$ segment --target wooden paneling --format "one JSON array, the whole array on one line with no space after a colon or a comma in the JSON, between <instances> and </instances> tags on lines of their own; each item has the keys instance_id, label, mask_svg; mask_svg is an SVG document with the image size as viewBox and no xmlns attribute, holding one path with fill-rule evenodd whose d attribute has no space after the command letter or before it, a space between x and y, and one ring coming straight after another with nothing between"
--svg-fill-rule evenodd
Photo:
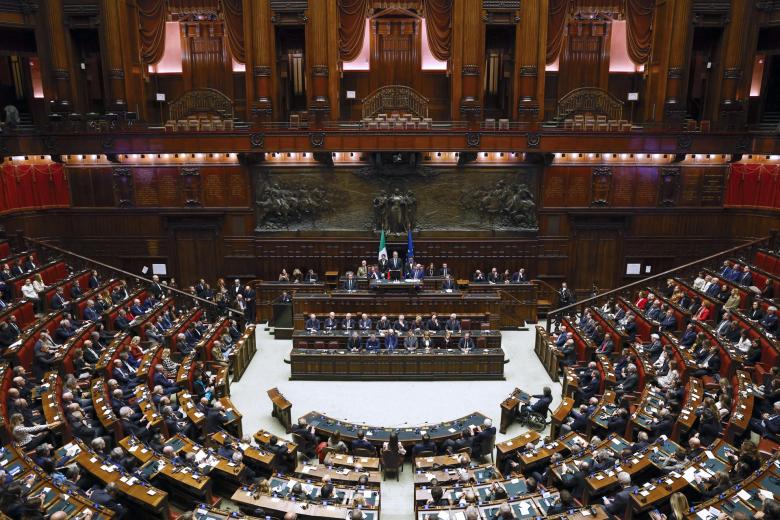
<instances>
[{"instance_id":1,"label":"wooden paneling","mask_svg":"<svg viewBox=\"0 0 780 520\"><path fill-rule=\"evenodd\" d=\"M604 89L608 89L610 40L611 32L611 21L584 19L569 21L560 60L560 72L558 80L558 98L577 88L584 87L596 87Z\"/></svg>"},{"instance_id":2,"label":"wooden paneling","mask_svg":"<svg viewBox=\"0 0 780 520\"><path fill-rule=\"evenodd\" d=\"M232 98L233 94L232 64L224 32L224 25L222 21L196 21L194 22L180 22L180 26L182 42L182 62L184 85L185 91L198 88L214 88Z\"/></svg>"}]
</instances>

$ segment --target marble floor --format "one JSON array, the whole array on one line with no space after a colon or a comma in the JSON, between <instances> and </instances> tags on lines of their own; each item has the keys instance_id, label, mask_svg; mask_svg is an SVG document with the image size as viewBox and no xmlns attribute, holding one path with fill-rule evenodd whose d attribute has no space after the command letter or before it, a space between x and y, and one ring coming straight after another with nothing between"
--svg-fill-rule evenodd
<instances>
[{"instance_id":1,"label":"marble floor","mask_svg":"<svg viewBox=\"0 0 780 520\"><path fill-rule=\"evenodd\" d=\"M352 422L386 426L417 425L454 419L478 411L492 418L497 427L500 419L500 403L517 386L530 393L540 393L543 386L551 384L555 398L553 408L560 402L561 389L559 383L552 383L534 353L534 328L527 331L504 331L502 345L510 362L505 366L506 381L399 382L288 381L290 366L283 361L292 347L291 340L276 340L261 325L257 333L257 352L241 381L231 385L231 399L243 415L243 428L248 434L262 428L283 437L285 431L271 415L271 404L265 391L276 386L293 405L293 420L312 410ZM411 466L407 463L399 481L389 480L382 482L382 520L408 519L413 517L413 491ZM525 430L516 424L509 428L506 435L498 435L497 442L519 435Z\"/></svg>"}]
</instances>

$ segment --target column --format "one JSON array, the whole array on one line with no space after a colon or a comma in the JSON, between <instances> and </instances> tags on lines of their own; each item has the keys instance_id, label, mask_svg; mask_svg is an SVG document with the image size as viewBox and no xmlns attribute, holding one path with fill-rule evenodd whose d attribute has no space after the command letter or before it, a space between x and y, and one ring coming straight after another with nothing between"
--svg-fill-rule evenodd
<instances>
[{"instance_id":1,"label":"column","mask_svg":"<svg viewBox=\"0 0 780 520\"><path fill-rule=\"evenodd\" d=\"M452 99L451 111L453 119L467 119L473 123L480 121L482 108L481 104L483 91L481 78L484 58L484 27L482 16L481 0L462 0L455 3L453 17L453 56Z\"/></svg>"},{"instance_id":2,"label":"column","mask_svg":"<svg viewBox=\"0 0 780 520\"><path fill-rule=\"evenodd\" d=\"M668 55L668 65L666 69L666 82L663 119L665 127L681 129L686 118L687 79L690 63L692 27L691 18L691 0L675 0L673 8L672 30L666 35L661 37L669 44Z\"/></svg>"},{"instance_id":3,"label":"column","mask_svg":"<svg viewBox=\"0 0 780 520\"><path fill-rule=\"evenodd\" d=\"M327 2L308 2L308 20L306 28L306 53L305 57L308 77L307 93L309 105L309 111L313 117L315 124L319 124L326 118L330 108L330 103L328 91L329 76L330 72L328 65L327 47Z\"/></svg>"},{"instance_id":4,"label":"column","mask_svg":"<svg viewBox=\"0 0 780 520\"><path fill-rule=\"evenodd\" d=\"M521 2L520 19L516 29L515 56L515 62L513 86L517 103L517 118L521 121L538 121L544 118L544 91L546 56L546 39L548 0Z\"/></svg>"},{"instance_id":5,"label":"column","mask_svg":"<svg viewBox=\"0 0 780 520\"><path fill-rule=\"evenodd\" d=\"M104 61L106 68L104 72L108 80L108 98L107 109L112 110L127 111L127 99L125 85L125 69L122 48L122 23L123 15L119 0L102 0L103 27L104 55Z\"/></svg>"},{"instance_id":6,"label":"column","mask_svg":"<svg viewBox=\"0 0 780 520\"><path fill-rule=\"evenodd\" d=\"M243 7L245 15L244 22L244 30L247 52L246 74L247 88L247 106L251 105L251 113L255 119L269 121L273 119L273 114L276 102L274 73L275 65L275 32L272 20L272 14L269 1L243 0Z\"/></svg>"},{"instance_id":7,"label":"column","mask_svg":"<svg viewBox=\"0 0 780 520\"><path fill-rule=\"evenodd\" d=\"M48 41L50 72L53 98L52 110L64 112L73 110L73 101L71 77L71 67L67 34L67 30L64 23L62 0L46 0L44 14L49 29L48 34L42 35L44 39Z\"/></svg>"},{"instance_id":8,"label":"column","mask_svg":"<svg viewBox=\"0 0 780 520\"><path fill-rule=\"evenodd\" d=\"M749 76L744 73L753 69L746 63L749 58L746 52L748 42L753 40L752 36L758 24L752 18L754 2L733 0L731 10L731 17L725 30L723 44L722 74L720 86L720 94L716 117L717 121L716 126L723 130L735 130L744 128L747 118L747 114L749 90Z\"/></svg>"}]
</instances>

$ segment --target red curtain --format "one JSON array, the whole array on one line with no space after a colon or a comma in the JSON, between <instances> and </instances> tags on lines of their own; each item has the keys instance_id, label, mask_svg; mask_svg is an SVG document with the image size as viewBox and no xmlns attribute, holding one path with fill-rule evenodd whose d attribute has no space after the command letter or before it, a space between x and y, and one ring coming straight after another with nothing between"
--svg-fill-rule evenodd
<instances>
[{"instance_id":1,"label":"red curtain","mask_svg":"<svg viewBox=\"0 0 780 520\"><path fill-rule=\"evenodd\" d=\"M146 64L153 64L159 62L162 57L164 52L165 34L165 24L167 16L167 3L159 0L137 0L140 30L139 32L142 61Z\"/></svg>"},{"instance_id":2,"label":"red curtain","mask_svg":"<svg viewBox=\"0 0 780 520\"><path fill-rule=\"evenodd\" d=\"M423 0L422 5L422 12L426 22L427 32L427 38L430 49L435 58L441 61L447 61L450 55L451 39L451 28L452 6L453 2L450 0Z\"/></svg>"},{"instance_id":3,"label":"red curtain","mask_svg":"<svg viewBox=\"0 0 780 520\"><path fill-rule=\"evenodd\" d=\"M546 63L551 64L555 62L561 49L564 36L565 25L569 4L569 0L549 0L548 9L548 21L547 44Z\"/></svg>"},{"instance_id":4,"label":"red curtain","mask_svg":"<svg viewBox=\"0 0 780 520\"><path fill-rule=\"evenodd\" d=\"M345 61L352 61L357 58L361 50L364 37L365 21L368 14L369 6L369 0L338 0L339 16L339 49L341 59Z\"/></svg>"},{"instance_id":5,"label":"red curtain","mask_svg":"<svg viewBox=\"0 0 780 520\"><path fill-rule=\"evenodd\" d=\"M655 7L655 0L626 0L626 15L627 45L629 56L634 63L640 64L644 63L649 59L652 43L652 30Z\"/></svg>"},{"instance_id":6,"label":"red curtain","mask_svg":"<svg viewBox=\"0 0 780 520\"><path fill-rule=\"evenodd\" d=\"M776 165L754 164L732 164L731 169L726 200L727 206L741 206L771 208L780 208L780 166Z\"/></svg>"},{"instance_id":7,"label":"red curtain","mask_svg":"<svg viewBox=\"0 0 780 520\"><path fill-rule=\"evenodd\" d=\"M70 202L69 190L66 179L63 165L58 163L49 164L21 165L4 164L0 173L0 211L41 208L60 206L69 206Z\"/></svg>"},{"instance_id":8,"label":"red curtain","mask_svg":"<svg viewBox=\"0 0 780 520\"><path fill-rule=\"evenodd\" d=\"M242 0L221 0L222 11L224 18L229 47L232 54L237 62L246 63L246 58L244 40L243 19L244 15L243 11Z\"/></svg>"}]
</instances>

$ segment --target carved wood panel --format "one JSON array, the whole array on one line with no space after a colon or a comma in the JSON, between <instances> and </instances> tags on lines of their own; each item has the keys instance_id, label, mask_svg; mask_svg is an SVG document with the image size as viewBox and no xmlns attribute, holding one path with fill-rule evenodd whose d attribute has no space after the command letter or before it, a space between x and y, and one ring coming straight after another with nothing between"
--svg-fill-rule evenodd
<instances>
[{"instance_id":1,"label":"carved wood panel","mask_svg":"<svg viewBox=\"0 0 780 520\"><path fill-rule=\"evenodd\" d=\"M222 92L232 99L233 95L232 62L228 51L223 21L188 21L180 23L182 46L182 64L185 92L194 88L213 88Z\"/></svg>"}]
</instances>

